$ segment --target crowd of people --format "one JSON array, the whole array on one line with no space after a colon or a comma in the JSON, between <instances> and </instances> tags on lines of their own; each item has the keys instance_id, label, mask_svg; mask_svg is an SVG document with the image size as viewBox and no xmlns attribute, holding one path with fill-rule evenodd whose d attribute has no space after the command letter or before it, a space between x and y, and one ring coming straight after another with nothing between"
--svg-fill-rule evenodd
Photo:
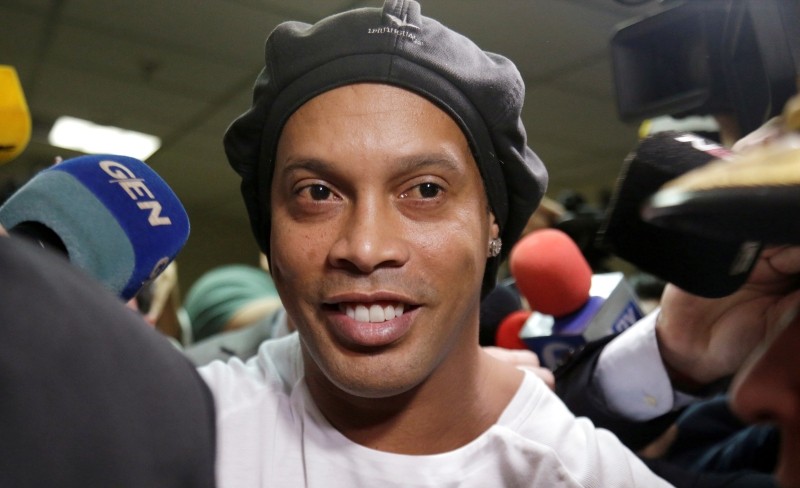
<instances>
[{"instance_id":1,"label":"crowd of people","mask_svg":"<svg viewBox=\"0 0 800 488\"><path fill-rule=\"evenodd\" d=\"M308 24L287 21L273 30L266 41L264 67L255 84L252 105L230 125L223 141L230 165L242 177L242 193L265 266L227 266L210 272L190 288L183 303L166 308L163 291L160 310L171 310L170 327L143 327L145 320L66 262L12 238L0 237L0 267L9 284L0 290L1 397L0 486L415 486L665 487L669 486L800 487L800 371L791 346L800 345L800 246L776 245L764 249L745 286L729 296L705 299L666 283L652 311L628 330L588 343L547 377L532 352L497 351L480 344L481 302L496 289L499 270L547 192L546 166L528 145L521 115L525 96L522 78L511 60L483 50L470 40L424 14L414 0L387 0L382 8L357 8Z\"/></svg>"}]
</instances>

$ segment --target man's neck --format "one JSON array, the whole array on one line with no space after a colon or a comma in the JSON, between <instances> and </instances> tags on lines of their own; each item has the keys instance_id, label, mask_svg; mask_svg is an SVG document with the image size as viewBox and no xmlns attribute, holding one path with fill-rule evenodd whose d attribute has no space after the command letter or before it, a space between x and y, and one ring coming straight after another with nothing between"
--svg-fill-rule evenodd
<instances>
[{"instance_id":1,"label":"man's neck","mask_svg":"<svg viewBox=\"0 0 800 488\"><path fill-rule=\"evenodd\" d=\"M330 423L345 436L354 442L377 450L405 454L432 454L450 451L465 445L481 435L496 422L511 400L521 384L523 372L486 354L476 345L469 361L452 361L453 364L444 364L420 385L404 393L385 398L367 398L350 395L323 381L309 381L309 389L315 402Z\"/></svg>"}]
</instances>

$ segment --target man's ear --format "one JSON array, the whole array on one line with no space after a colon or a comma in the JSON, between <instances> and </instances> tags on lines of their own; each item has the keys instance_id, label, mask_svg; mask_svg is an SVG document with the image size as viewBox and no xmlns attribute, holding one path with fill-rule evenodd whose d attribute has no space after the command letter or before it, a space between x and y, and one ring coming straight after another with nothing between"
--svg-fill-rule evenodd
<instances>
[{"instance_id":1,"label":"man's ear","mask_svg":"<svg viewBox=\"0 0 800 488\"><path fill-rule=\"evenodd\" d=\"M502 242L499 236L500 230L493 213L490 212L489 226L489 240L487 244L487 258L493 258L500 255L502 248Z\"/></svg>"},{"instance_id":2,"label":"man's ear","mask_svg":"<svg viewBox=\"0 0 800 488\"><path fill-rule=\"evenodd\" d=\"M496 219L492 211L489 214L490 233L489 231L490 239L494 239L499 238L500 232L499 226L496 221Z\"/></svg>"}]
</instances>

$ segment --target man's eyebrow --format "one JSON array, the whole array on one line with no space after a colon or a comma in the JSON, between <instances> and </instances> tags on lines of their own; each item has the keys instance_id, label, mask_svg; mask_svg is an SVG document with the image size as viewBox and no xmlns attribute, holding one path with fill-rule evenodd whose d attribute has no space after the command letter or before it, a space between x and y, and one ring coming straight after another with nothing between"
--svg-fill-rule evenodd
<instances>
[{"instance_id":1,"label":"man's eyebrow","mask_svg":"<svg viewBox=\"0 0 800 488\"><path fill-rule=\"evenodd\" d=\"M454 157L446 153L425 153L399 157L390 162L399 170L405 172L413 172L423 170L427 168L439 167L448 171L452 171L456 172L461 171L461 166ZM313 158L298 158L287 163L283 170L286 174L298 171L306 171L319 174L326 174L334 170L334 165L324 160L311 157Z\"/></svg>"},{"instance_id":2,"label":"man's eyebrow","mask_svg":"<svg viewBox=\"0 0 800 488\"><path fill-rule=\"evenodd\" d=\"M330 171L331 164L316 158L300 158L291 161L284 167L283 172L288 173L305 170L314 173L325 173Z\"/></svg>"},{"instance_id":3,"label":"man's eyebrow","mask_svg":"<svg viewBox=\"0 0 800 488\"><path fill-rule=\"evenodd\" d=\"M438 167L451 171L461 171L461 166L453 156L448 153L433 153L415 154L410 156L398 158L396 161L403 170L409 172L423 170L427 168Z\"/></svg>"}]
</instances>

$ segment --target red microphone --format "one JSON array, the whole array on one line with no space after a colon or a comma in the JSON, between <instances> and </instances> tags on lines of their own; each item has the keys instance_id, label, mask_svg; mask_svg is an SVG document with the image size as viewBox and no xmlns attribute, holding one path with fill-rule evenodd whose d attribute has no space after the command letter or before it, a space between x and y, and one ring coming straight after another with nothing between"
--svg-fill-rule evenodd
<instances>
[{"instance_id":1,"label":"red microphone","mask_svg":"<svg viewBox=\"0 0 800 488\"><path fill-rule=\"evenodd\" d=\"M532 310L557 317L564 316L576 311L585 304L589 296L592 278L592 270L576 243L564 232L556 229L549 228L531 232L518 241L510 252L509 261L510 272L515 279L518 288L527 301Z\"/></svg>"},{"instance_id":2,"label":"red microphone","mask_svg":"<svg viewBox=\"0 0 800 488\"><path fill-rule=\"evenodd\" d=\"M520 337L520 332L531 313L526 310L518 310L507 315L500 323L496 332L495 341L495 346L507 349L529 349L526 344Z\"/></svg>"},{"instance_id":3,"label":"red microphone","mask_svg":"<svg viewBox=\"0 0 800 488\"><path fill-rule=\"evenodd\" d=\"M543 365L553 370L569 352L587 342L614 333L620 332L639 320L643 315L636 296L621 272L593 274L591 268L575 242L564 232L554 229L545 229L529 233L512 248L509 259L509 266L518 288L534 312L524 319L524 323L516 329L518 339L538 355ZM509 316L507 328L515 325ZM512 334L511 330L506 330L504 334Z\"/></svg>"}]
</instances>

